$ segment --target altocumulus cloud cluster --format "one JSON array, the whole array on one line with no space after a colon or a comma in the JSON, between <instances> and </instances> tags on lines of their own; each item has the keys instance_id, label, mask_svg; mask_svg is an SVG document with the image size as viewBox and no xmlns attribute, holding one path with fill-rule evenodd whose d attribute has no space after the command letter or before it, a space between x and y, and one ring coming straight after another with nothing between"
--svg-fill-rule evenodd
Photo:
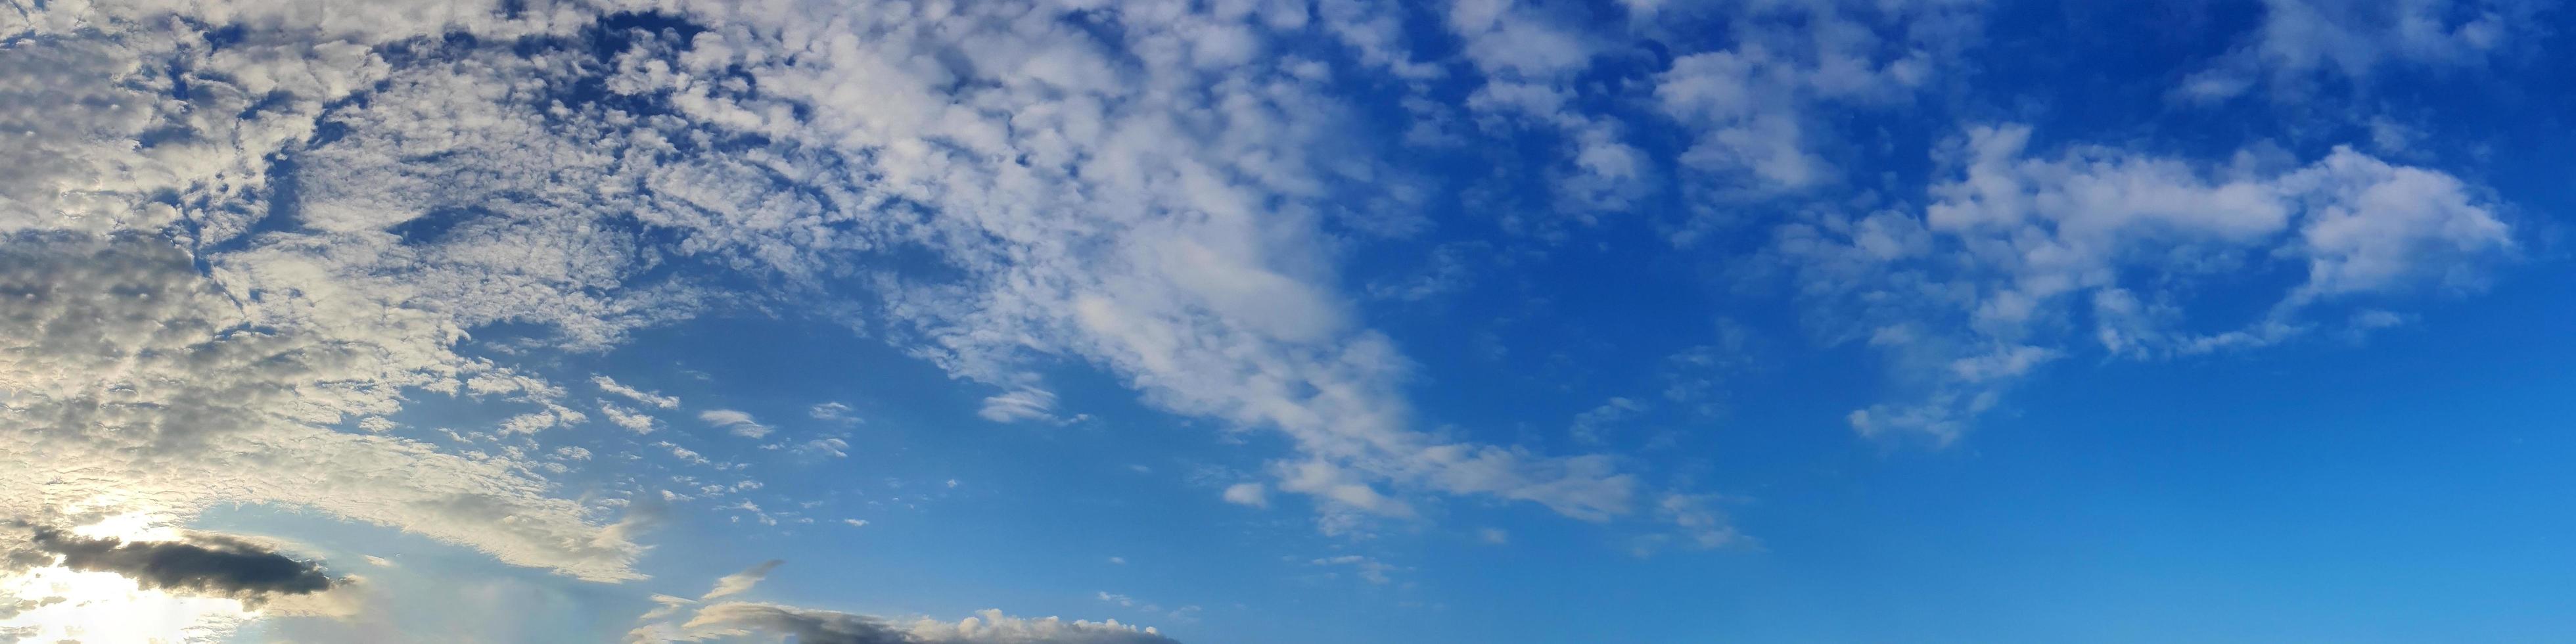
<instances>
[{"instance_id":1,"label":"altocumulus cloud cluster","mask_svg":"<svg viewBox=\"0 0 2576 644\"><path fill-rule=\"evenodd\" d=\"M1649 475L1620 454L1550 452L1421 426L1406 396L1421 369L1344 294L1343 261L1359 248L1420 235L1443 180L1406 160L1467 157L1496 139L1521 150L1456 197L1517 235L1557 240L1644 208L1676 252L1750 238L1749 261L1783 277L1820 338L1879 351L1900 391L1845 418L1863 435L1953 441L2022 377L2072 354L2141 360L2243 349L2404 323L2387 295L2475 288L2519 247L2505 206L2463 178L2376 155L2391 144L2360 142L2309 158L2257 143L2214 155L2121 147L1986 114L1927 126L1929 179L1915 194L1892 196L1853 160L1859 139L1834 114L1902 114L1970 82L1961 54L1983 39L1984 4L1970 0L1627 3L1608 8L1477 0L1436 7L1340 0L1177 2L546 1L474 2L43 2L0 16L0 320L0 514L32 527L23 547L87 568L218 594L318 592L333 583L310 564L217 538L161 543L74 539L60 531L126 515L175 526L220 505L278 505L389 527L589 582L633 581L657 497L569 496L550 477L594 462L550 434L597 421L650 435L681 400L609 379L555 383L506 356L605 350L689 318L795 307L879 338L989 392L980 415L995 422L1073 423L1042 374L1064 362L1097 366L1164 411L1275 435L1286 448L1262 472L1221 484L1223 500L1267 508L1289 494L1308 500L1324 533L1361 536L1447 498L1530 504L1579 521L1636 523L1656 540L1712 548L1743 542L1711 493ZM2345 90L2385 66L2473 66L2525 36L2527 7L2498 1L2386 16L2351 3L2280 0L2246 40L2172 88L2173 109ZM764 603L720 602L722 586L699 600L673 599L636 638L695 640L767 631L809 642L1155 642L1161 635L1118 624L987 616L915 622ZM450 449L405 433L391 418L426 397L477 400L520 410L487 432L492 449ZM2197 286L2256 265L2295 266L2250 317L2210 319L2196 308ZM697 417L748 441L773 431L746 412L712 408ZM542 330L492 353L474 333L501 325ZM822 437L798 452L845 457L846 441ZM681 444L663 443L675 459L717 466Z\"/></svg>"}]
</instances>

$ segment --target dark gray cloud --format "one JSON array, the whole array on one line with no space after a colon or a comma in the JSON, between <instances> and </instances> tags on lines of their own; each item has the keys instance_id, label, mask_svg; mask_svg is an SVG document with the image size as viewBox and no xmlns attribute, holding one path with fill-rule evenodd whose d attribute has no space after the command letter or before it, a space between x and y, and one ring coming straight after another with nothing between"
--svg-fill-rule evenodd
<instances>
[{"instance_id":1,"label":"dark gray cloud","mask_svg":"<svg viewBox=\"0 0 2576 644\"><path fill-rule=\"evenodd\" d=\"M86 538L50 528L36 528L30 542L39 550L61 556L60 565L76 570L115 573L135 580L144 587L237 598L249 603L270 595L303 595L329 590L336 582L314 563L296 560L249 541L216 535L194 535L183 541L129 542L113 538Z\"/></svg>"},{"instance_id":2,"label":"dark gray cloud","mask_svg":"<svg viewBox=\"0 0 2576 644\"><path fill-rule=\"evenodd\" d=\"M1067 621L1051 617L1034 619L1007 616L997 611L985 611L972 618L950 623L926 619L901 621L841 612L762 603L728 602L704 606L673 639L688 641L762 633L789 636L801 644L1180 644L1151 629L1139 629L1114 622ZM640 631L634 640L653 641L650 631Z\"/></svg>"},{"instance_id":3,"label":"dark gray cloud","mask_svg":"<svg viewBox=\"0 0 2576 644\"><path fill-rule=\"evenodd\" d=\"M762 631L791 637L801 644L913 644L912 638L883 621L866 616L830 611L751 603L727 603L706 607L686 626L696 629L714 628L719 632Z\"/></svg>"}]
</instances>

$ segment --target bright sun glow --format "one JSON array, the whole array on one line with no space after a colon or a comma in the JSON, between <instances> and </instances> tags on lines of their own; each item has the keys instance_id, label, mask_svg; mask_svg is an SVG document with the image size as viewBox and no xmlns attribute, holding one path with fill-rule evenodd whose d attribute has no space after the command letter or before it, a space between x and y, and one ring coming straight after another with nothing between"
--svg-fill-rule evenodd
<instances>
[{"instance_id":1,"label":"bright sun glow","mask_svg":"<svg viewBox=\"0 0 2576 644\"><path fill-rule=\"evenodd\" d=\"M71 640L86 642L217 642L258 614L233 599L175 595L143 588L131 579L112 573L78 571L59 566L44 566L20 575L0 576L0 595L35 600L40 604L0 621L0 640L43 642ZM71 530L76 534L90 538L112 537L130 541L176 540L181 533L152 516L138 513L117 516Z\"/></svg>"}]
</instances>

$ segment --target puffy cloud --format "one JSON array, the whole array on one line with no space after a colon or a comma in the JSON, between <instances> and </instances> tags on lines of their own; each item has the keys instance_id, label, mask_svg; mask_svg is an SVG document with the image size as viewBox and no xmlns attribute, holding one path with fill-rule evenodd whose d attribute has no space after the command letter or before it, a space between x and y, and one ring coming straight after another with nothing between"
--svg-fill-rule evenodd
<instances>
[{"instance_id":1,"label":"puffy cloud","mask_svg":"<svg viewBox=\"0 0 2576 644\"><path fill-rule=\"evenodd\" d=\"M1222 498L1227 502L1246 506L1267 508L1269 504L1266 488L1263 484L1255 482L1247 482L1230 485L1222 492Z\"/></svg>"},{"instance_id":2,"label":"puffy cloud","mask_svg":"<svg viewBox=\"0 0 2576 644\"><path fill-rule=\"evenodd\" d=\"M2514 249L2510 227L2497 217L2493 205L2484 202L2452 175L2422 168L2397 166L2347 148L2338 148L2323 161L2281 179L2286 190L2303 198L2313 210L2297 232L2310 270L2297 297L2316 298L2387 291L2430 283L2464 287L2478 284L2480 263Z\"/></svg>"},{"instance_id":3,"label":"puffy cloud","mask_svg":"<svg viewBox=\"0 0 2576 644\"><path fill-rule=\"evenodd\" d=\"M2114 356L2150 358L2274 344L2311 332L2320 310L2428 288L2463 290L2478 286L2485 266L2510 257L2515 247L2510 228L2482 196L2442 171L2391 164L2346 147L2300 167L2249 150L2222 164L2076 144L2056 154L2032 154L2029 127L1974 128L1943 154L1956 175L1927 188L1933 200L1918 216L1887 210L1856 219L1827 217L1782 226L1774 249L1804 275L1805 289L1827 305L1865 313L1832 332L1880 346L1893 360L1901 380L1919 391L1917 402L1879 405L1850 414L1851 426L1865 434L1915 434L1949 441L1976 415L1998 404L2000 389L2071 351L2063 328L2089 328L2089 341ZM2220 323L2220 332L2191 317L2187 297L2201 284L2244 286L2236 277L2285 265L2301 267L2304 278L2270 296L2272 305L2253 320Z\"/></svg>"},{"instance_id":4,"label":"puffy cloud","mask_svg":"<svg viewBox=\"0 0 2576 644\"><path fill-rule=\"evenodd\" d=\"M1800 75L1796 69L1780 69L1762 48L1746 52L1722 51L1693 54L1675 60L1657 81L1656 96L1663 111L1701 133L1679 161L1696 169L1747 172L1770 184L1793 188L1804 187L1825 179L1828 163L1810 150L1802 121L1794 110Z\"/></svg>"},{"instance_id":5,"label":"puffy cloud","mask_svg":"<svg viewBox=\"0 0 2576 644\"><path fill-rule=\"evenodd\" d=\"M1621 9L1506 0L1480 0L1452 5L1442 21L1461 44L1455 67L1477 83L1462 105L1410 109L1418 123L1409 139L1455 146L1463 136L1426 132L1445 129L1452 109L1464 109L1485 132L1535 138L1549 200L1546 213L1522 213L1512 197L1493 198L1512 230L1559 238L1560 221L1592 223L1604 215L1631 212L1677 193L1690 218L1672 237L1687 244L1738 217L1736 205L1798 195L1844 180L1826 151L1846 146L1833 113L1902 106L1961 64L1961 52L1978 42L1983 3L1970 1L1678 3L1624 2ZM1674 139L1688 142L1676 155L1641 142ZM1623 10L1626 21L1600 21L1600 13ZM1495 182L1518 181L1523 173L1500 173ZM1497 187L1485 192L1511 194L1516 189ZM1532 148L1517 140L1508 148Z\"/></svg>"},{"instance_id":6,"label":"puffy cloud","mask_svg":"<svg viewBox=\"0 0 2576 644\"><path fill-rule=\"evenodd\" d=\"M658 428L659 422L656 418L637 411L602 401L600 405L601 410L611 423L639 434L649 434Z\"/></svg>"},{"instance_id":7,"label":"puffy cloud","mask_svg":"<svg viewBox=\"0 0 2576 644\"><path fill-rule=\"evenodd\" d=\"M2265 0L2262 24L2209 68L2189 76L2173 91L2176 97L2193 101L2214 101L2238 96L2267 80L2286 95L2303 96L2319 74L2328 74L2351 85L2367 87L2382 67L2403 66L2439 69L2478 65L2507 47L2513 39L2533 35L2533 19L2545 3L2516 0L2407 0L2392 2L2361 0Z\"/></svg>"}]
</instances>

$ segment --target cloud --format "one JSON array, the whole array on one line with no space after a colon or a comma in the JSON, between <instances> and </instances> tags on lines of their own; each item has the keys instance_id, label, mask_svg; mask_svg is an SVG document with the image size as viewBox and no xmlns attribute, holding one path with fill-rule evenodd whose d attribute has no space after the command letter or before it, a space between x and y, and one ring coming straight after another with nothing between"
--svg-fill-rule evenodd
<instances>
[{"instance_id":1,"label":"cloud","mask_svg":"<svg viewBox=\"0 0 2576 644\"><path fill-rule=\"evenodd\" d=\"M1222 497L1226 502L1253 507L1267 508L1269 504L1265 487L1262 483L1250 482L1229 485L1223 492Z\"/></svg>"},{"instance_id":2,"label":"cloud","mask_svg":"<svg viewBox=\"0 0 2576 644\"><path fill-rule=\"evenodd\" d=\"M784 561L772 559L753 566L741 572L719 578L711 590L699 598L700 601L707 601L748 591Z\"/></svg>"},{"instance_id":3,"label":"cloud","mask_svg":"<svg viewBox=\"0 0 2576 644\"><path fill-rule=\"evenodd\" d=\"M602 391L626 397L644 405L666 410L677 409L680 404L678 397L661 395L657 392L649 392L623 385L605 375L595 375L591 381Z\"/></svg>"},{"instance_id":4,"label":"cloud","mask_svg":"<svg viewBox=\"0 0 2576 644\"><path fill-rule=\"evenodd\" d=\"M2056 153L2033 153L2030 127L1974 127L1942 153L1955 174L1926 188L1932 201L1918 215L1886 210L1855 218L1835 216L1781 226L1773 243L1819 304L1846 312L1828 334L1864 340L1890 358L1900 389L1911 389L1915 400L1855 410L1848 420L1862 434L1953 440L1978 415L1998 404L2002 390L2087 343L2114 357L2150 359L2257 347L2300 338L2326 317L2369 300L2429 291L2461 292L2480 288L2486 268L2511 258L2516 247L2511 228L2477 192L2448 173L2389 163L2342 146L2303 166L2248 150L2218 164L2101 146L2071 145ZM2194 293L2223 286L2244 287L2238 275L2288 269L2298 278L2268 295L2270 305L2251 319L2209 321L2195 318Z\"/></svg>"},{"instance_id":5,"label":"cloud","mask_svg":"<svg viewBox=\"0 0 2576 644\"><path fill-rule=\"evenodd\" d=\"M2281 179L2283 189L2307 201L2312 212L2299 229L2301 252L2309 261L2307 281L2293 298L2309 299L2388 291L2427 283L2466 288L2479 285L2481 263L2514 250L2511 228L2495 215L2495 207L2476 196L2457 177L2424 168L2396 166L2348 148L2338 148L2324 160Z\"/></svg>"},{"instance_id":6,"label":"cloud","mask_svg":"<svg viewBox=\"0 0 2576 644\"><path fill-rule=\"evenodd\" d=\"M1310 561L1308 565L1317 566L1350 567L1356 570L1359 577L1372 584L1381 585L1392 583L1393 579L1387 573L1398 570L1395 566L1361 555L1341 555L1332 557L1318 558Z\"/></svg>"},{"instance_id":7,"label":"cloud","mask_svg":"<svg viewBox=\"0 0 2576 644\"><path fill-rule=\"evenodd\" d=\"M2188 76L2172 92L2176 98L2196 102L2211 102L2238 96L2266 81L2284 97L2307 96L2321 75L2366 89L2383 68L2399 66L2438 70L2478 65L2507 49L2514 40L2536 35L2531 25L2544 4L2519 0L2415 0L2404 2L2373 2L2365 0L2266 0L2261 25L2208 68Z\"/></svg>"},{"instance_id":8,"label":"cloud","mask_svg":"<svg viewBox=\"0 0 2576 644\"><path fill-rule=\"evenodd\" d=\"M809 410L809 416L815 419L849 425L863 424L863 420L851 414L852 408L845 404L837 402L826 402L813 405Z\"/></svg>"},{"instance_id":9,"label":"cloud","mask_svg":"<svg viewBox=\"0 0 2576 644\"><path fill-rule=\"evenodd\" d=\"M1057 397L1052 392L1031 388L1022 388L988 397L983 400L977 415L992 422L1009 423L1030 420L1045 422L1060 422L1053 412Z\"/></svg>"},{"instance_id":10,"label":"cloud","mask_svg":"<svg viewBox=\"0 0 2576 644\"><path fill-rule=\"evenodd\" d=\"M1590 444L1600 444L1603 440L1603 432L1613 425L1632 419L1645 409L1642 404L1624 397L1612 397L1599 406L1575 416L1568 433L1577 441Z\"/></svg>"},{"instance_id":11,"label":"cloud","mask_svg":"<svg viewBox=\"0 0 2576 644\"><path fill-rule=\"evenodd\" d=\"M832 437L825 437L810 440L795 446L794 450L799 453L824 455L836 458L844 458L848 456L849 443L842 438Z\"/></svg>"},{"instance_id":12,"label":"cloud","mask_svg":"<svg viewBox=\"0 0 2576 644\"><path fill-rule=\"evenodd\" d=\"M659 424L657 419L639 412L602 401L599 407L611 423L629 430L637 434L649 434L656 430Z\"/></svg>"},{"instance_id":13,"label":"cloud","mask_svg":"<svg viewBox=\"0 0 2576 644\"><path fill-rule=\"evenodd\" d=\"M1471 272L1471 253L1491 253L1493 248L1481 243L1448 243L1432 249L1429 264L1422 272L1396 280L1374 281L1367 285L1366 291L1371 298L1407 301L1420 301L1465 289L1475 279Z\"/></svg>"},{"instance_id":14,"label":"cloud","mask_svg":"<svg viewBox=\"0 0 2576 644\"><path fill-rule=\"evenodd\" d=\"M648 597L656 606L639 617L639 621L650 621L674 615L698 602L687 598L660 594L655 594Z\"/></svg>"},{"instance_id":15,"label":"cloud","mask_svg":"<svg viewBox=\"0 0 2576 644\"><path fill-rule=\"evenodd\" d=\"M1711 495L1667 494L1658 503L1659 514L1677 528L1680 534L1693 545L1702 548L1718 548L1747 542L1746 538L1733 528L1722 513L1711 506L1722 499Z\"/></svg>"},{"instance_id":16,"label":"cloud","mask_svg":"<svg viewBox=\"0 0 2576 644\"><path fill-rule=\"evenodd\" d=\"M766 603L722 602L702 605L680 623L648 623L629 632L627 642L701 641L764 634L789 638L801 643L834 644L1171 644L1153 628L1138 628L1116 622L1067 621L1052 617L1036 619L1013 617L996 610L981 611L978 615L949 623L922 617L905 620ZM704 600L746 591L780 563L772 560L721 580ZM657 606L640 620L647 622L678 613L677 609L696 602L674 597L656 597Z\"/></svg>"},{"instance_id":17,"label":"cloud","mask_svg":"<svg viewBox=\"0 0 2576 644\"><path fill-rule=\"evenodd\" d=\"M850 613L767 604L730 602L703 607L666 640L649 634L631 641L695 641L760 633L790 636L796 641L817 644L1152 644L1176 642L1150 628L1139 629L1110 620L1102 622L1067 621L1052 617L1033 619L1013 617L991 609L953 623L924 619L903 622Z\"/></svg>"},{"instance_id":18,"label":"cloud","mask_svg":"<svg viewBox=\"0 0 2576 644\"><path fill-rule=\"evenodd\" d=\"M764 437L774 431L771 427L758 423L751 414L737 410L725 409L715 409L701 412L698 416L700 420L714 426L727 429L730 434L741 437L756 439Z\"/></svg>"},{"instance_id":19,"label":"cloud","mask_svg":"<svg viewBox=\"0 0 2576 644\"><path fill-rule=\"evenodd\" d=\"M544 567L591 580L636 578L629 565L639 551L619 528L594 521L594 509L550 496L551 485L527 474L536 465L506 456L454 455L400 437L337 431L334 422L396 411L406 390L458 393L471 387L527 405L551 407L556 390L512 371L452 353L457 336L428 312L404 308L343 308L294 304L307 289L248 290L242 282L264 282L227 259L201 274L184 250L141 236L25 233L0 239L0 292L15 304L0 314L0 327L23 330L0 340L0 378L11 388L0 430L0 513L37 523L81 524L86 518L134 511L177 520L216 504L271 504L314 509L351 520L388 525L485 551L511 564Z\"/></svg>"},{"instance_id":20,"label":"cloud","mask_svg":"<svg viewBox=\"0 0 2576 644\"><path fill-rule=\"evenodd\" d=\"M75 570L115 573L137 581L143 587L239 599L252 608L274 595L305 595L332 589L336 582L316 564L294 559L244 539L208 533L195 533L180 541L125 541L113 538L87 538L46 527L35 527L26 541L33 550L59 557L58 565Z\"/></svg>"}]
</instances>

